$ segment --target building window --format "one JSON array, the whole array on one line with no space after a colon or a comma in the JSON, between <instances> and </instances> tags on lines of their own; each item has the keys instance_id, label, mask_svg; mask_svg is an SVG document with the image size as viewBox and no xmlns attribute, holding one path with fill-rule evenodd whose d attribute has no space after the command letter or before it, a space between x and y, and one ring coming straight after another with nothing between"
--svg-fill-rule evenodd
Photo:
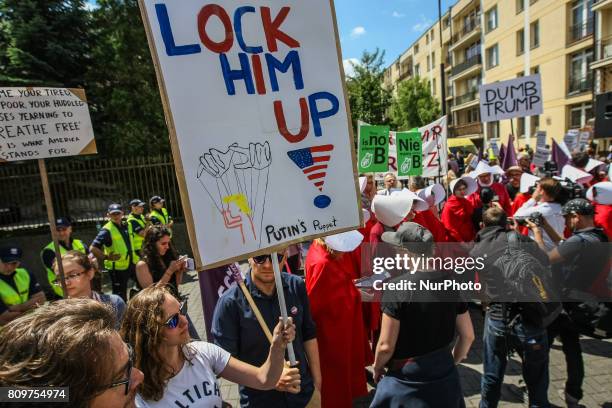
<instances>
[{"instance_id":1,"label":"building window","mask_svg":"<svg viewBox=\"0 0 612 408\"><path fill-rule=\"evenodd\" d=\"M589 69L589 65L593 60L593 53L592 49L586 49L576 53L575 53L570 56L569 83L569 94L585 92L591 90L592 80L592 70Z\"/></svg>"},{"instance_id":2,"label":"building window","mask_svg":"<svg viewBox=\"0 0 612 408\"><path fill-rule=\"evenodd\" d=\"M429 33L427 33L426 36L426 44L429 44Z\"/></svg>"},{"instance_id":3,"label":"building window","mask_svg":"<svg viewBox=\"0 0 612 408\"><path fill-rule=\"evenodd\" d=\"M489 47L486 51L486 57L487 69L490 69L495 67L500 64L499 63L499 59L498 44L496 44L491 47Z\"/></svg>"},{"instance_id":4,"label":"building window","mask_svg":"<svg viewBox=\"0 0 612 408\"><path fill-rule=\"evenodd\" d=\"M517 14L521 13L524 9L525 7L524 0L516 0L516 14Z\"/></svg>"},{"instance_id":5,"label":"building window","mask_svg":"<svg viewBox=\"0 0 612 408\"><path fill-rule=\"evenodd\" d=\"M536 20L536 21L530 24L530 45L531 49L533 49L539 47L540 43L539 42L540 39L539 34L539 20Z\"/></svg>"},{"instance_id":6,"label":"building window","mask_svg":"<svg viewBox=\"0 0 612 408\"><path fill-rule=\"evenodd\" d=\"M435 95L436 95L436 80L437 79L433 78L432 85L432 94Z\"/></svg>"},{"instance_id":7,"label":"building window","mask_svg":"<svg viewBox=\"0 0 612 408\"><path fill-rule=\"evenodd\" d=\"M517 121L517 128L516 133L517 137L522 138L526 137L525 136L525 118L523 117L519 117Z\"/></svg>"},{"instance_id":8,"label":"building window","mask_svg":"<svg viewBox=\"0 0 612 408\"><path fill-rule=\"evenodd\" d=\"M480 43L480 41L476 41L476 42L469 46L465 51L465 60L467 60L475 56L480 54L481 50Z\"/></svg>"},{"instance_id":9,"label":"building window","mask_svg":"<svg viewBox=\"0 0 612 408\"><path fill-rule=\"evenodd\" d=\"M434 68L436 63L435 62L435 52L432 52L431 57L432 69Z\"/></svg>"},{"instance_id":10,"label":"building window","mask_svg":"<svg viewBox=\"0 0 612 408\"><path fill-rule=\"evenodd\" d=\"M481 83L482 79L480 75L477 76L469 78L466 82L468 92L477 92Z\"/></svg>"},{"instance_id":11,"label":"building window","mask_svg":"<svg viewBox=\"0 0 612 408\"><path fill-rule=\"evenodd\" d=\"M480 122L480 108L478 107L474 107L467 110L467 115L468 123L479 122Z\"/></svg>"},{"instance_id":12,"label":"building window","mask_svg":"<svg viewBox=\"0 0 612 408\"><path fill-rule=\"evenodd\" d=\"M517 44L516 45L517 51L517 55L520 55L524 53L524 41L525 43L524 34L524 29L522 29L517 31L516 36L516 40Z\"/></svg>"},{"instance_id":13,"label":"building window","mask_svg":"<svg viewBox=\"0 0 612 408\"><path fill-rule=\"evenodd\" d=\"M569 128L579 128L584 127L588 120L593 117L592 104L590 103L581 103L583 104L571 105L569 108Z\"/></svg>"},{"instance_id":14,"label":"building window","mask_svg":"<svg viewBox=\"0 0 612 408\"><path fill-rule=\"evenodd\" d=\"M538 115L534 115L536 116L531 116L531 121L530 125L531 129L531 135L535 135L535 133L539 130L540 120L540 116Z\"/></svg>"},{"instance_id":15,"label":"building window","mask_svg":"<svg viewBox=\"0 0 612 408\"><path fill-rule=\"evenodd\" d=\"M571 40L576 41L580 40L588 36L593 34L593 16L594 14L592 10L593 0L574 0L571 7L572 24L570 30Z\"/></svg>"},{"instance_id":16,"label":"building window","mask_svg":"<svg viewBox=\"0 0 612 408\"><path fill-rule=\"evenodd\" d=\"M450 19L447 17L446 16L443 20L443 28L445 28L445 29L449 27L450 23Z\"/></svg>"},{"instance_id":17,"label":"building window","mask_svg":"<svg viewBox=\"0 0 612 408\"><path fill-rule=\"evenodd\" d=\"M420 64L416 64L415 67L415 76L420 76Z\"/></svg>"},{"instance_id":18,"label":"building window","mask_svg":"<svg viewBox=\"0 0 612 408\"><path fill-rule=\"evenodd\" d=\"M496 122L491 122L487 123L488 138L491 139L498 139L500 134L499 129L499 121L494 121Z\"/></svg>"},{"instance_id":19,"label":"building window","mask_svg":"<svg viewBox=\"0 0 612 408\"><path fill-rule=\"evenodd\" d=\"M430 57L428 54L427 59L427 71L430 71L431 70L431 66L430 61L431 63Z\"/></svg>"},{"instance_id":20,"label":"building window","mask_svg":"<svg viewBox=\"0 0 612 408\"><path fill-rule=\"evenodd\" d=\"M485 16L486 22L486 32L489 32L493 30L498 27L498 23L497 6L495 6L488 11L487 11Z\"/></svg>"}]
</instances>

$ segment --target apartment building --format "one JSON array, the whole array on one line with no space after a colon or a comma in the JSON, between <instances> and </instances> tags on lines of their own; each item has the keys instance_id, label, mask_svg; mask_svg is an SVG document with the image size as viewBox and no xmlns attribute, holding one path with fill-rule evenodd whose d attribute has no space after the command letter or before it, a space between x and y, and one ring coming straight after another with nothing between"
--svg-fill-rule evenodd
<instances>
[{"instance_id":1,"label":"apartment building","mask_svg":"<svg viewBox=\"0 0 612 408\"><path fill-rule=\"evenodd\" d=\"M469 0L459 0L443 15L443 46L438 41L431 43L431 52L446 59L445 66L447 93L445 102L451 123L450 137L466 137L481 145L483 138L506 140L513 128L520 145L529 144L535 146L535 130L545 130L548 136L561 139L568 129L584 127L594 115L593 104L594 71L602 87L611 87L610 74L612 47L605 44L612 44L612 0ZM511 79L526 74L539 72L542 78L543 114L526 119L522 118L485 124L480 123L478 88L480 84ZM396 86L398 82L413 75L419 75L434 81L437 87L436 96L440 98L440 78L436 71L429 77L422 67L416 71L415 47L421 52L424 41L422 35L407 51L388 67L385 73L385 86ZM596 29L602 42L595 46L595 11L603 15ZM434 27L437 36L439 21L426 31L425 40ZM525 33L526 19L530 29Z\"/></svg>"},{"instance_id":2,"label":"apartment building","mask_svg":"<svg viewBox=\"0 0 612 408\"><path fill-rule=\"evenodd\" d=\"M609 146L612 145L612 0L603 0L593 4L592 9L595 14L596 27L595 30L595 41L594 58L590 68L592 70L595 80L595 90L597 101L597 120L596 124L597 136L605 137L605 145ZM607 117L607 124L602 123L603 117Z\"/></svg>"}]
</instances>

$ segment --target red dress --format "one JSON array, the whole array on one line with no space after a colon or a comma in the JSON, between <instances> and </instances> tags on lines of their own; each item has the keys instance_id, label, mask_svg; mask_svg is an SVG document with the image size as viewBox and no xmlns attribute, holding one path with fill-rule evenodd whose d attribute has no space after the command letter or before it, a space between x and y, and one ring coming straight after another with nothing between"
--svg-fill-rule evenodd
<instances>
[{"instance_id":1,"label":"red dress","mask_svg":"<svg viewBox=\"0 0 612 408\"><path fill-rule=\"evenodd\" d=\"M442 213L442 222L448 233L448 238L449 242L469 242L474 240L476 233L472 220L472 215L474 211L474 208L471 202L465 198L460 198L452 194L444 206Z\"/></svg>"},{"instance_id":2,"label":"red dress","mask_svg":"<svg viewBox=\"0 0 612 408\"><path fill-rule=\"evenodd\" d=\"M511 201L509 195L505 186L499 183L495 182L488 188L491 188L499 198L499 202L502 207L507 214L511 214ZM468 198L474 208L479 208L483 206L483 205L480 199L480 193L481 187L479 184L477 191L471 194Z\"/></svg>"},{"instance_id":3,"label":"red dress","mask_svg":"<svg viewBox=\"0 0 612 408\"><path fill-rule=\"evenodd\" d=\"M612 205L595 204L595 212L594 221L596 226L603 228L605 233L610 241L612 241Z\"/></svg>"},{"instance_id":4,"label":"red dress","mask_svg":"<svg viewBox=\"0 0 612 408\"><path fill-rule=\"evenodd\" d=\"M367 395L365 371L365 360L363 340L365 337L361 309L361 295L352 282L353 270L353 260L350 254L342 254L340 258L334 258L315 240L309 249L305 264L306 285L312 315L317 327L317 337L321 367L322 380L321 399L323 408L351 408L353 398Z\"/></svg>"}]
</instances>

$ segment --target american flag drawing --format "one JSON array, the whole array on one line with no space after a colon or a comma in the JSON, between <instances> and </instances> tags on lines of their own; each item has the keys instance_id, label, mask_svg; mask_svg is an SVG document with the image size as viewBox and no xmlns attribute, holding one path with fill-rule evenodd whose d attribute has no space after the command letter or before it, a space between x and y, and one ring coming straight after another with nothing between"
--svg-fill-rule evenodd
<instances>
[{"instance_id":1,"label":"american flag drawing","mask_svg":"<svg viewBox=\"0 0 612 408\"><path fill-rule=\"evenodd\" d=\"M327 164L330 159L330 152L333 150L334 146L329 144L295 150L287 152L288 155L293 162L301 169L308 179L312 181L317 188L322 191L326 174Z\"/></svg>"}]
</instances>

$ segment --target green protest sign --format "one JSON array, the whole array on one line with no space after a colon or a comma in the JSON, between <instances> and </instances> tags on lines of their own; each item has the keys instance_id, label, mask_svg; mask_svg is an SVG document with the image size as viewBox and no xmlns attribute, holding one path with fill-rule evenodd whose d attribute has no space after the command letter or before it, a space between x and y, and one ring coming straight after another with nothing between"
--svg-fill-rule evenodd
<instances>
[{"instance_id":1,"label":"green protest sign","mask_svg":"<svg viewBox=\"0 0 612 408\"><path fill-rule=\"evenodd\" d=\"M360 173L381 172L388 172L388 166L389 132L389 126L382 126L364 125L359 127L359 154L358 169Z\"/></svg>"},{"instance_id":2,"label":"green protest sign","mask_svg":"<svg viewBox=\"0 0 612 408\"><path fill-rule=\"evenodd\" d=\"M398 176L414 176L421 175L423 171L422 160L422 141L420 132L417 130L412 130L408 132L396 132L397 160Z\"/></svg>"}]
</instances>

